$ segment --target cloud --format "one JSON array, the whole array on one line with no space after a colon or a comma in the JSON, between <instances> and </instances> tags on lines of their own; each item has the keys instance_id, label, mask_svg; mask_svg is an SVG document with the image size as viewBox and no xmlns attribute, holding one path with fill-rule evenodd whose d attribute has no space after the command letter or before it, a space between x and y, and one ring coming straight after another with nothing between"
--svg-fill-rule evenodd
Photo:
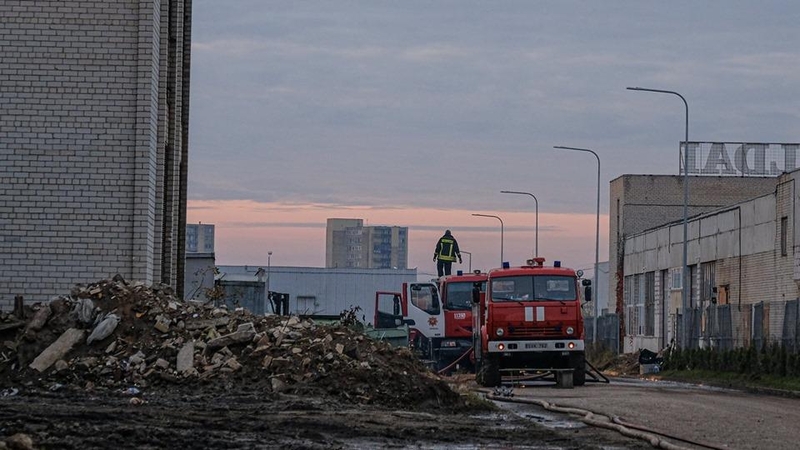
<instances>
[{"instance_id":1,"label":"cloud","mask_svg":"<svg viewBox=\"0 0 800 450\"><path fill-rule=\"evenodd\" d=\"M541 214L596 214L595 162L589 156L553 150L554 144L591 148L601 157L601 213L608 211L608 181L626 173L678 173L678 144L684 133L683 105L677 98L625 91L627 85L676 90L686 97L690 108L691 139L795 141L798 112L794 99L800 96L800 39L795 24L800 5L781 2L733 2L725 6L682 1L668 3L508 2L267 2L242 0L226 3L198 0L194 5L189 161L189 195L192 200L243 200L285 206L289 212L298 205L315 204L319 210L333 211L367 207L376 210L529 213L533 204L498 194L500 190L517 189L537 194Z\"/></svg>"}]
</instances>

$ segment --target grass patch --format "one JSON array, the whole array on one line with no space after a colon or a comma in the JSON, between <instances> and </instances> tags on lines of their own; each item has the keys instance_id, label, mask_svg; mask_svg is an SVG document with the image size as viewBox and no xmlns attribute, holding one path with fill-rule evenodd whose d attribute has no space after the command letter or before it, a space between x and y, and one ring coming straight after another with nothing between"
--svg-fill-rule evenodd
<instances>
[{"instance_id":1,"label":"grass patch","mask_svg":"<svg viewBox=\"0 0 800 450\"><path fill-rule=\"evenodd\" d=\"M789 391L796 391L800 393L800 378L788 377L784 377L762 374L743 374L731 372L722 372L706 370L688 370L682 371L668 370L658 374L658 378L668 380L704 384L721 387L727 387L739 389L771 389Z\"/></svg>"}]
</instances>

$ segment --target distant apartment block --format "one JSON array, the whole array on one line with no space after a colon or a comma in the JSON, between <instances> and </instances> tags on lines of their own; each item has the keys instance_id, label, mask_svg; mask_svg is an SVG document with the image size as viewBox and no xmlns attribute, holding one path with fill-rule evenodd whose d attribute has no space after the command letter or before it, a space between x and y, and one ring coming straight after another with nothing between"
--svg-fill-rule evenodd
<instances>
[{"instance_id":1,"label":"distant apartment block","mask_svg":"<svg viewBox=\"0 0 800 450\"><path fill-rule=\"evenodd\" d=\"M327 220L326 237L326 268L349 268L406 269L408 264L408 228L393 226L363 226L363 219L351 219L331 218Z\"/></svg>"},{"instance_id":2,"label":"distant apartment block","mask_svg":"<svg viewBox=\"0 0 800 450\"><path fill-rule=\"evenodd\" d=\"M186 249L187 257L189 253L214 253L214 238L215 226L212 224L188 224L186 227Z\"/></svg>"},{"instance_id":3,"label":"distant apartment block","mask_svg":"<svg viewBox=\"0 0 800 450\"><path fill-rule=\"evenodd\" d=\"M188 224L186 228L184 285L185 285L185 299L194 299L205 300L207 291L214 287L215 267L215 245L214 240L215 226L211 224Z\"/></svg>"}]
</instances>

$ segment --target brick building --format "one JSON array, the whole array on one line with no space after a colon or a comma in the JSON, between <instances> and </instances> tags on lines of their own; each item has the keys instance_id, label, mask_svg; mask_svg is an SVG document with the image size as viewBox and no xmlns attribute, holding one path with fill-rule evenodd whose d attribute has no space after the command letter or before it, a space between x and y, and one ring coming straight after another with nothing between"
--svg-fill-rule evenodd
<instances>
[{"instance_id":1,"label":"brick building","mask_svg":"<svg viewBox=\"0 0 800 450\"><path fill-rule=\"evenodd\" d=\"M683 175L623 175L610 182L609 229L609 311L619 313L623 307L622 273L624 264L624 244L626 237L679 220L682 224L683 212ZM689 187L688 217L690 217L756 197L773 191L778 181L775 177L756 178L752 177L689 176Z\"/></svg>"},{"instance_id":2,"label":"brick building","mask_svg":"<svg viewBox=\"0 0 800 450\"><path fill-rule=\"evenodd\" d=\"M621 309L625 318L624 325L623 352L630 352L645 348L655 351L667 345L679 332L679 326L688 326L688 346L729 348L768 343L782 343L792 348L797 348L800 323L798 319L800 271L796 262L798 255L795 242L800 242L795 226L798 216L796 185L800 174L797 170L775 178L725 179L733 184L740 180L762 181L763 185L751 184L750 189L773 187L768 193L745 201L736 202L693 217L689 220L687 262L690 269L689 301L686 322L677 317L681 306L683 229L681 220L637 233L624 235L622 298ZM713 178L708 184L699 186L714 187ZM689 186L696 186L694 177ZM725 188L715 187L715 192Z\"/></svg>"},{"instance_id":3,"label":"brick building","mask_svg":"<svg viewBox=\"0 0 800 450\"><path fill-rule=\"evenodd\" d=\"M48 0L6 0L0 3L0 136L0 276L0 308L7 309L17 294L29 302L47 300L52 296L69 292L70 286L120 274L127 279L168 283L182 293L186 198L191 0L115 0L93 1Z\"/></svg>"}]
</instances>

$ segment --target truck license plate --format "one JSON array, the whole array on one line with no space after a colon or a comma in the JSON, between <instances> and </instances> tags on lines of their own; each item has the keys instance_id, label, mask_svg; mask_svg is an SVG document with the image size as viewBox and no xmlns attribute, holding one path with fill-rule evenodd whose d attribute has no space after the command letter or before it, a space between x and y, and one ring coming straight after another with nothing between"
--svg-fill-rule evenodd
<instances>
[{"instance_id":1,"label":"truck license plate","mask_svg":"<svg viewBox=\"0 0 800 450\"><path fill-rule=\"evenodd\" d=\"M545 343L526 343L525 346L526 349L540 349L547 348L547 344Z\"/></svg>"}]
</instances>

